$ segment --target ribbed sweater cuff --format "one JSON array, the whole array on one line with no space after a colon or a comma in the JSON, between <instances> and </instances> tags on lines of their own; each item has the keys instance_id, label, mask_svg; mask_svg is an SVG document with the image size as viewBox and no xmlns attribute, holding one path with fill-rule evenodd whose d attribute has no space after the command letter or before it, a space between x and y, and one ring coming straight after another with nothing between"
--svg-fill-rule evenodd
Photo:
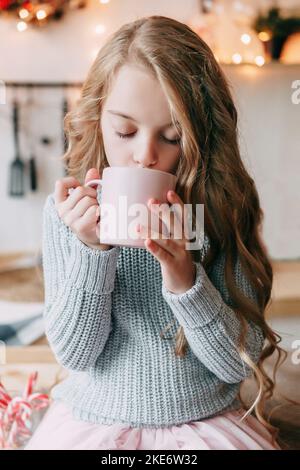
<instances>
[{"instance_id":1,"label":"ribbed sweater cuff","mask_svg":"<svg viewBox=\"0 0 300 470\"><path fill-rule=\"evenodd\" d=\"M120 247L116 246L108 250L104 251L91 248L86 245L73 233L72 235L73 239L71 246L70 258L67 271L67 278L72 284L81 289L91 292L102 294L107 294L112 292L114 288L115 275Z\"/></svg>"},{"instance_id":2,"label":"ribbed sweater cuff","mask_svg":"<svg viewBox=\"0 0 300 470\"><path fill-rule=\"evenodd\" d=\"M217 315L222 307L223 300L220 293L215 287L207 275L201 263L193 262L196 266L196 277L194 285L186 292L179 294L173 293L166 289L163 281L162 284L162 295L171 308L179 323L184 327L190 328L192 329L206 325Z\"/></svg>"}]
</instances>

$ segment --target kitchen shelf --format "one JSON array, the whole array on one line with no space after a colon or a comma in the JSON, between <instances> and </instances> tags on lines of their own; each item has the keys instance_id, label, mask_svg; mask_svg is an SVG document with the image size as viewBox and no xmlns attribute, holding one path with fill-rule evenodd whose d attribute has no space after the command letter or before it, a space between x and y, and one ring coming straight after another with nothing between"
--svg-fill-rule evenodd
<instances>
[{"instance_id":1,"label":"kitchen shelf","mask_svg":"<svg viewBox=\"0 0 300 470\"><path fill-rule=\"evenodd\" d=\"M81 87L83 83L81 82L32 82L10 81L2 80L2 81L6 87L17 88L17 87L36 88L69 88L73 87L75 88L79 88Z\"/></svg>"},{"instance_id":2,"label":"kitchen shelf","mask_svg":"<svg viewBox=\"0 0 300 470\"><path fill-rule=\"evenodd\" d=\"M28 88L79 88L83 86L83 81L76 81L72 82L62 81L38 81L34 82L24 81L18 81L6 80L2 78L2 82L6 87L15 88L21 87ZM286 64L282 63L278 61L271 61L266 63L260 67L255 64L251 63L232 64L228 63L224 63L220 62L220 66L223 68L241 69L245 67L252 67L258 70L271 69L269 68L292 69L300 69L300 63Z\"/></svg>"}]
</instances>

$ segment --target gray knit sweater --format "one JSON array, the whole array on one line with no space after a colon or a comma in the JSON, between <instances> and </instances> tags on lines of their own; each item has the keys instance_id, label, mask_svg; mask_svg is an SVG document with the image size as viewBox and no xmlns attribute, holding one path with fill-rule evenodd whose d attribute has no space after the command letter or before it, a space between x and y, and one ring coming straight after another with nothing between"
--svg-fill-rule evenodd
<instances>
[{"instance_id":1,"label":"gray knit sweater","mask_svg":"<svg viewBox=\"0 0 300 470\"><path fill-rule=\"evenodd\" d=\"M64 400L72 409L74 417L89 422L106 424L121 423L134 427L165 427L203 419L240 406L237 396L240 382L252 373L250 368L242 360L237 349L237 340L240 328L239 322L233 310L224 281L224 259L221 255L208 276L201 263L195 263L197 268L195 284L186 292L178 295L167 291L163 283L159 262L146 249L115 246L106 252L87 247L58 216L54 203L54 197L51 193L46 200L43 212L43 264L45 288L45 302L44 315L46 335L58 362L70 371L67 377L52 389L51 398ZM252 359L258 361L264 342L261 330L250 322L247 336L246 349ZM182 325L188 344L186 357L178 357L174 355L175 333ZM256 297L238 262L235 270L237 283L247 296L256 301ZM159 334L170 322L172 326L165 334L165 340ZM202 261L209 242L206 237L202 250Z\"/></svg>"}]
</instances>

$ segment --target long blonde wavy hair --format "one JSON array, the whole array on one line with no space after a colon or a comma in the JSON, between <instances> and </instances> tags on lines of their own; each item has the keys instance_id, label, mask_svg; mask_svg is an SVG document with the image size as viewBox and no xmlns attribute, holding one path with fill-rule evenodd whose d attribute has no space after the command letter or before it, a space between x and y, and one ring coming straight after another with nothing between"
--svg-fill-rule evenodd
<instances>
[{"instance_id":1,"label":"long blonde wavy hair","mask_svg":"<svg viewBox=\"0 0 300 470\"><path fill-rule=\"evenodd\" d=\"M264 315L270 300L273 276L271 264L261 237L261 227L263 215L254 181L247 172L241 159L237 139L237 112L225 77L212 52L206 43L185 24L164 16L149 16L124 25L111 36L99 51L83 85L80 98L74 110L70 111L65 118L65 130L68 141L68 148L62 159L66 164L68 174L83 181L87 170L92 167L98 168L100 173L109 165L105 154L101 132L100 119L103 104L110 91L115 76L121 66L131 64L143 67L158 79L168 100L174 125L181 131L181 156L177 170L177 192L185 203L192 204L193 209L199 203L204 205L205 231L209 240L209 248L202 262L208 273L220 252L226 253L225 270L225 281L241 325L241 332L238 346L240 355L253 371L258 389L257 397L246 414L252 413L271 431L274 440L279 431L267 420L264 412L266 400L272 397L275 383L275 373L287 354L278 344L282 338L266 324ZM262 329L265 339L265 345L258 363L254 363L245 350L245 344L248 320L252 321ZM258 304L250 301L236 286L234 278L234 265L237 258L257 295ZM180 357L186 354L187 342L182 326L176 332L175 354ZM263 366L264 360L277 351L277 358L272 379L268 376ZM200 251L195 250L192 255L195 261L200 260ZM240 400L245 405L239 392Z\"/></svg>"}]
</instances>

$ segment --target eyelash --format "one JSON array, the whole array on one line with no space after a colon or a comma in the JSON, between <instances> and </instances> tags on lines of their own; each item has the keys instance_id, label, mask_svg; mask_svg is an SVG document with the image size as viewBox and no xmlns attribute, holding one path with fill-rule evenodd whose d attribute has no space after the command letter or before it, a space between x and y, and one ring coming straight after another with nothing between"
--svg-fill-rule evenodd
<instances>
[{"instance_id":1,"label":"eyelash","mask_svg":"<svg viewBox=\"0 0 300 470\"><path fill-rule=\"evenodd\" d=\"M163 136L161 136L165 142L171 145L177 145L180 141L181 140L180 138L172 140L170 140L166 138ZM134 134L135 133L127 134L121 134L123 133L116 132L119 138L124 139L132 137Z\"/></svg>"}]
</instances>

